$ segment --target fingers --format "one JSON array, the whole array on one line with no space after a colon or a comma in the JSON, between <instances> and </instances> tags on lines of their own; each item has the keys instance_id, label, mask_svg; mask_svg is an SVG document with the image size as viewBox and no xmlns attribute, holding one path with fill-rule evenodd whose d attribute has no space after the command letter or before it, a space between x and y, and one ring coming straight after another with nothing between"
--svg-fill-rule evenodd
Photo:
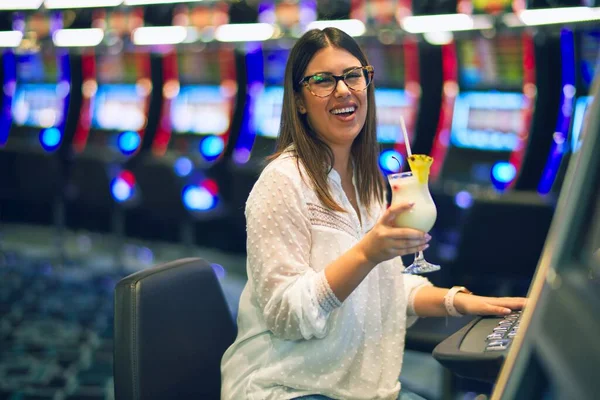
<instances>
[{"instance_id":1,"label":"fingers","mask_svg":"<svg viewBox=\"0 0 600 400\"><path fill-rule=\"evenodd\" d=\"M478 303L481 301L480 305L475 304L472 311L473 314L482 315L489 315L504 316L513 312L513 310L519 310L525 307L527 300L526 298L513 297L503 297L499 298L495 297L472 296L472 300L481 299L476 302Z\"/></svg>"},{"instance_id":2,"label":"fingers","mask_svg":"<svg viewBox=\"0 0 600 400\"><path fill-rule=\"evenodd\" d=\"M405 240L424 241L428 242L431 238L429 234L421 231L410 228L400 228L390 227L387 231L387 237L393 240Z\"/></svg>"},{"instance_id":3,"label":"fingers","mask_svg":"<svg viewBox=\"0 0 600 400\"><path fill-rule=\"evenodd\" d=\"M394 226L393 222L396 216L403 212L405 212L409 210L413 207L415 203L413 202L411 203L401 203L390 206L385 212L382 218L384 224L391 226Z\"/></svg>"},{"instance_id":4,"label":"fingers","mask_svg":"<svg viewBox=\"0 0 600 400\"><path fill-rule=\"evenodd\" d=\"M490 304L503 307L509 308L513 310L519 310L524 308L527 302L527 298L515 297L490 297L485 300Z\"/></svg>"},{"instance_id":5,"label":"fingers","mask_svg":"<svg viewBox=\"0 0 600 400\"><path fill-rule=\"evenodd\" d=\"M429 246L429 244L425 244L423 245L408 247L401 247L393 248L394 254L395 256L402 255L411 254L426 250Z\"/></svg>"},{"instance_id":6,"label":"fingers","mask_svg":"<svg viewBox=\"0 0 600 400\"><path fill-rule=\"evenodd\" d=\"M488 304L485 311L483 315L495 315L502 316L510 314L513 311L509 308L498 306L496 306Z\"/></svg>"},{"instance_id":7,"label":"fingers","mask_svg":"<svg viewBox=\"0 0 600 400\"><path fill-rule=\"evenodd\" d=\"M393 242L396 247L404 247L421 246L428 243L431 239L431 235L419 231L415 231L411 230L407 232L402 231L398 232L391 230L388 234L388 238Z\"/></svg>"}]
</instances>

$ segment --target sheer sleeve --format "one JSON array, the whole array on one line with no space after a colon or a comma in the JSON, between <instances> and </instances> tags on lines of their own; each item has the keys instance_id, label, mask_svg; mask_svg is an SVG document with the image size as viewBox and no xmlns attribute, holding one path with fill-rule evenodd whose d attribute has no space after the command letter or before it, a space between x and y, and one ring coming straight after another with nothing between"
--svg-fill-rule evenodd
<instances>
[{"instance_id":1,"label":"sheer sleeve","mask_svg":"<svg viewBox=\"0 0 600 400\"><path fill-rule=\"evenodd\" d=\"M247 241L249 278L253 280L254 294L267 326L277 337L291 340L321 338L327 334L327 323L331 312L341 304L330 288L323 271L317 272L310 267L311 231L304 197L299 183L294 184L293 179L270 165L263 173L255 185L246 203Z\"/></svg>"},{"instance_id":2,"label":"sheer sleeve","mask_svg":"<svg viewBox=\"0 0 600 400\"><path fill-rule=\"evenodd\" d=\"M404 283L405 291L407 298L407 328L413 325L417 320L418 316L414 308L414 301L417 293L424 287L433 286L431 282L427 279L421 276L408 274L404 274Z\"/></svg>"},{"instance_id":3,"label":"sheer sleeve","mask_svg":"<svg viewBox=\"0 0 600 400\"><path fill-rule=\"evenodd\" d=\"M433 286L433 284L427 279L422 276L409 274L403 274L404 288L404 292L406 297L407 311L407 328L413 325L417 321L418 317L414 308L414 302L417 292L424 287ZM404 265L401 257L397 257L394 261L398 266L399 268L404 269Z\"/></svg>"}]
</instances>

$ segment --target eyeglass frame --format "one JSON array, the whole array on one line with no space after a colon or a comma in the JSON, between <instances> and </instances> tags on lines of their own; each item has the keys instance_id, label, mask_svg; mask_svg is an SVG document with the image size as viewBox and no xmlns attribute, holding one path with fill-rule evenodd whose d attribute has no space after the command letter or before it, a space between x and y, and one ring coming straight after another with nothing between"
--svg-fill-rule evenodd
<instances>
[{"instance_id":1,"label":"eyeglass frame","mask_svg":"<svg viewBox=\"0 0 600 400\"><path fill-rule=\"evenodd\" d=\"M316 94L311 90L309 85L308 80L323 73L307 76L301 79L298 83L298 85L302 85L306 87L312 95L320 98L324 98L329 96L335 91L340 80L343 81L346 86L353 91L358 92L366 90L369 87L373 80L374 72L374 67L370 65L364 65L366 66L355 67L347 71L341 75L337 75L326 73L335 79L335 84L332 90L329 94L322 96ZM347 75L359 69L366 70L368 75L370 79L368 84L362 89L358 90L351 87L346 83L345 79Z\"/></svg>"}]
</instances>

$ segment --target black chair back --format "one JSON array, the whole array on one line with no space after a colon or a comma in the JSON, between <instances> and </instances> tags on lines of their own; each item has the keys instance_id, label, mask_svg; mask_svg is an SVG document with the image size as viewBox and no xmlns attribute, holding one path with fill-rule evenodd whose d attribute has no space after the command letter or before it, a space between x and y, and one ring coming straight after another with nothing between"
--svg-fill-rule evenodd
<instances>
[{"instance_id":1,"label":"black chair back","mask_svg":"<svg viewBox=\"0 0 600 400\"><path fill-rule=\"evenodd\" d=\"M179 260L135 273L123 279L117 284L115 292L114 371L115 399L119 400L158 399L219 399L221 382L220 375L220 361L225 350L235 340L236 328L217 278L210 264L198 257Z\"/></svg>"}]
</instances>

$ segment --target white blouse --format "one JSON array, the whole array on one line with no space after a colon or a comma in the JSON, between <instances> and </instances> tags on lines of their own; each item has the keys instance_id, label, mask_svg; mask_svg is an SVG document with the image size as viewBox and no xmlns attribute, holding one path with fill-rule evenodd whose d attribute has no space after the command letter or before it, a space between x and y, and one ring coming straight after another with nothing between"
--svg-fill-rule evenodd
<instances>
[{"instance_id":1,"label":"white blouse","mask_svg":"<svg viewBox=\"0 0 600 400\"><path fill-rule=\"evenodd\" d=\"M324 274L325 267L355 245L372 227L385 209L385 205L378 205L368 210L359 203L362 225L342 188L339 174L334 169L329 173L328 182L332 195L348 212L334 212L322 206L310 185L306 171L301 176L294 157L288 152L270 163L264 170L250 193L246 206L247 232L247 268L248 280L240 299L237 338L222 358L222 399L230 400L247 399L253 400L288 399L310 394L319 394L338 399L396 399L400 390L399 378L403 357L406 326L416 320L412 300L418 288L432 284L424 277L402 274L403 267L401 257L378 264L344 302L340 302L330 288Z\"/></svg>"}]
</instances>

